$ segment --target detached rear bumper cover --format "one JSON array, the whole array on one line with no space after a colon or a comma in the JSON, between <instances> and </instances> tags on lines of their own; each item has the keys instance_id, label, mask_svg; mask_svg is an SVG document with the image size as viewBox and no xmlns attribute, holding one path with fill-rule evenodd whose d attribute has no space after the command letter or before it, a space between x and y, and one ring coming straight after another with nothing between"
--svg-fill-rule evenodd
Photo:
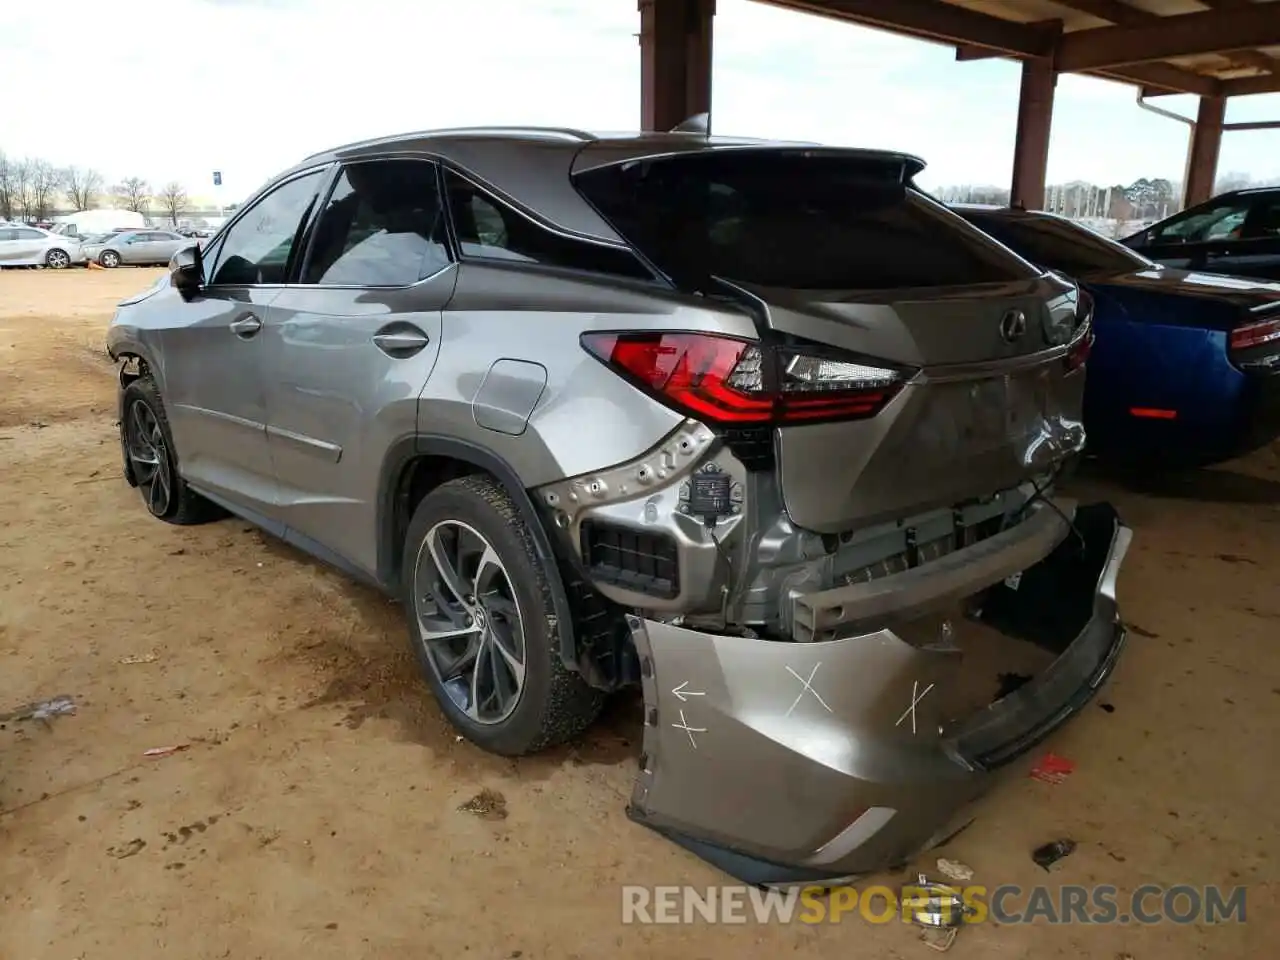
<instances>
[{"instance_id":1,"label":"detached rear bumper cover","mask_svg":"<svg viewBox=\"0 0 1280 960\"><path fill-rule=\"evenodd\" d=\"M1124 639L1116 601L1116 578L1132 535L1106 503L1078 510L1075 521L1083 537L1045 543L1045 519L1027 521L1028 534L1051 553L1022 577L1067 597L1082 628L1060 641L1058 658L1034 680L958 724L943 725L935 692L959 666L960 650L946 644L912 645L888 627L826 642L787 643L701 633L633 617L630 626L641 658L646 716L642 765L628 813L747 883L828 882L889 867L942 840L992 778L990 771L1019 757L1069 718L1092 696L1113 668ZM967 592L975 593L1005 574L1001 554L1012 564L1025 562L1025 549L1006 541L1003 548L959 552L976 558ZM954 565L943 565L933 586L906 575L905 593L927 602L961 592ZM1002 614L1006 633L1038 627L1046 612L1025 606Z\"/></svg>"}]
</instances>

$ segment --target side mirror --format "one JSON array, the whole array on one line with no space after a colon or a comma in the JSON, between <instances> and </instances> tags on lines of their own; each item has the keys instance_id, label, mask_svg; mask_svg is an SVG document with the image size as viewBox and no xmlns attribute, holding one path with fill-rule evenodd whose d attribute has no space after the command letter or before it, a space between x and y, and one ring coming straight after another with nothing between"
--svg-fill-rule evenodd
<instances>
[{"instance_id":1,"label":"side mirror","mask_svg":"<svg viewBox=\"0 0 1280 960\"><path fill-rule=\"evenodd\" d=\"M171 285L185 298L197 293L201 286L203 269L199 249L193 246L177 251L172 257L169 264Z\"/></svg>"}]
</instances>

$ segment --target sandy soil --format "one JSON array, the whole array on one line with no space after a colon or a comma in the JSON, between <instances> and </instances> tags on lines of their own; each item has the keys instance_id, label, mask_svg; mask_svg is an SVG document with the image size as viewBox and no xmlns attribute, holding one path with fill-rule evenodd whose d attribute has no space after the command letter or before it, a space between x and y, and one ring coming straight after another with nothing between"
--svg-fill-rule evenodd
<instances>
[{"instance_id":1,"label":"sandy soil","mask_svg":"<svg viewBox=\"0 0 1280 960\"><path fill-rule=\"evenodd\" d=\"M184 530L151 521L119 475L112 370L101 345L114 302L152 282L152 271L0 273L0 712L63 693L75 698L75 715L0 724L0 958L266 957L632 958L929 957L912 928L850 920L838 926L623 926L621 884L716 884L722 876L624 817L638 737L634 702L620 702L581 744L517 763L493 758L456 739L414 674L397 608L235 520ZM947 848L985 883L1249 884L1246 925L995 926L967 928L951 952L958 957L1264 957L1274 942L1277 870L1275 742L1280 739L1280 590L1280 459L1272 452L1142 494L1094 479L1083 484L1118 503L1137 536L1120 584L1132 645L1100 701L1050 743L1079 767L1057 786L1011 775L988 797L979 820ZM1076 839L1080 848L1048 876L1030 861L1029 850L1060 835ZM503 796L506 807L482 816L458 808L485 788ZM143 751L183 743L188 749L158 759Z\"/></svg>"}]
</instances>

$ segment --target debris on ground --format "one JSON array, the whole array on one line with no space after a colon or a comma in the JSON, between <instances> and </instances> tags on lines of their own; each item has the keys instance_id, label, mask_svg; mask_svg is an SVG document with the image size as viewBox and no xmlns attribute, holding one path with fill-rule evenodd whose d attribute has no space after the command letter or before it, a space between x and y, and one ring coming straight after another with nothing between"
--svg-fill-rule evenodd
<instances>
[{"instance_id":1,"label":"debris on ground","mask_svg":"<svg viewBox=\"0 0 1280 960\"><path fill-rule=\"evenodd\" d=\"M1032 779L1051 784L1058 784L1065 780L1075 769L1075 762L1050 752L1044 755L1034 766L1029 775Z\"/></svg>"},{"instance_id":2,"label":"debris on ground","mask_svg":"<svg viewBox=\"0 0 1280 960\"><path fill-rule=\"evenodd\" d=\"M112 846L107 848L107 853L111 856L117 859L123 859L131 857L140 852L146 845L145 841L140 838L136 838L120 846Z\"/></svg>"},{"instance_id":3,"label":"debris on ground","mask_svg":"<svg viewBox=\"0 0 1280 960\"><path fill-rule=\"evenodd\" d=\"M1099 705L1102 710L1107 713L1112 713L1115 711L1115 707L1110 703L1105 702L1101 702Z\"/></svg>"},{"instance_id":4,"label":"debris on ground","mask_svg":"<svg viewBox=\"0 0 1280 960\"><path fill-rule=\"evenodd\" d=\"M143 752L143 757L156 758L166 757L189 748L191 744L180 744L154 748L149 749Z\"/></svg>"},{"instance_id":5,"label":"debris on ground","mask_svg":"<svg viewBox=\"0 0 1280 960\"><path fill-rule=\"evenodd\" d=\"M507 802L504 795L492 789L485 788L469 800L459 806L459 810L490 820L498 820L507 818Z\"/></svg>"},{"instance_id":6,"label":"debris on ground","mask_svg":"<svg viewBox=\"0 0 1280 960\"><path fill-rule=\"evenodd\" d=\"M949 879L958 882L970 880L974 875L974 871L967 865L961 862L940 857L937 861L937 867L940 872Z\"/></svg>"},{"instance_id":7,"label":"debris on ground","mask_svg":"<svg viewBox=\"0 0 1280 960\"><path fill-rule=\"evenodd\" d=\"M0 722L34 720L47 721L53 717L63 715L74 714L76 709L73 699L67 695L60 695L49 699L26 704L8 712L0 713Z\"/></svg>"},{"instance_id":8,"label":"debris on ground","mask_svg":"<svg viewBox=\"0 0 1280 960\"><path fill-rule=\"evenodd\" d=\"M901 891L900 900L905 916L918 925L933 928L959 927L966 916L974 912L974 908L965 904L961 890L949 885L930 881L925 874L919 874L915 883L905 885Z\"/></svg>"},{"instance_id":9,"label":"debris on ground","mask_svg":"<svg viewBox=\"0 0 1280 960\"><path fill-rule=\"evenodd\" d=\"M129 655L122 658L117 662L124 665L141 664L145 664L154 662L158 659L158 655L154 651L149 653L138 655Z\"/></svg>"},{"instance_id":10,"label":"debris on ground","mask_svg":"<svg viewBox=\"0 0 1280 960\"><path fill-rule=\"evenodd\" d=\"M1032 860L1043 869L1048 871L1053 864L1069 855L1075 850L1077 845L1075 841L1070 839L1059 839L1043 845L1035 849L1032 853Z\"/></svg>"},{"instance_id":11,"label":"debris on ground","mask_svg":"<svg viewBox=\"0 0 1280 960\"><path fill-rule=\"evenodd\" d=\"M920 940L928 947L939 952L947 952L954 943L958 935L959 927L950 927L948 928L925 928L920 933Z\"/></svg>"}]
</instances>

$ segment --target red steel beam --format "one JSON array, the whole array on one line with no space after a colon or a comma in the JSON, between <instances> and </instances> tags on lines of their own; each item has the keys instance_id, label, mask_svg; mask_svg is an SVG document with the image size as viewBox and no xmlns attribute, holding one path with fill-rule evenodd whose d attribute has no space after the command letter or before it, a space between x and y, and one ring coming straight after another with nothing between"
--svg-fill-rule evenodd
<instances>
[{"instance_id":1,"label":"red steel beam","mask_svg":"<svg viewBox=\"0 0 1280 960\"><path fill-rule=\"evenodd\" d=\"M1271 4L1251 4L1246 7L1205 11L1161 18L1148 24L1117 26L1079 31L1064 35L1057 45L1055 60L1058 69L1063 72L1083 72L1199 54L1233 51L1280 44L1280 12Z\"/></svg>"},{"instance_id":2,"label":"red steel beam","mask_svg":"<svg viewBox=\"0 0 1280 960\"><path fill-rule=\"evenodd\" d=\"M1022 62L1022 76L1017 118L1011 196L1011 203L1030 209L1043 208L1047 173L1047 166L1056 77L1051 61L1042 59L1029 59Z\"/></svg>"},{"instance_id":3,"label":"red steel beam","mask_svg":"<svg viewBox=\"0 0 1280 960\"><path fill-rule=\"evenodd\" d=\"M1184 179L1184 208L1196 205L1210 199L1213 195L1225 116L1225 97L1203 97L1200 101L1196 123L1192 129L1191 142Z\"/></svg>"},{"instance_id":4,"label":"red steel beam","mask_svg":"<svg viewBox=\"0 0 1280 960\"><path fill-rule=\"evenodd\" d=\"M956 44L972 44L1023 57L1047 56L1052 52L1055 33L1040 30L1031 25L1005 20L938 0L759 0L772 5L880 28L924 39Z\"/></svg>"},{"instance_id":5,"label":"red steel beam","mask_svg":"<svg viewBox=\"0 0 1280 960\"><path fill-rule=\"evenodd\" d=\"M641 22L641 99L642 129L653 131L668 131L693 115L711 112L712 23L715 10L715 0L638 0Z\"/></svg>"}]
</instances>

